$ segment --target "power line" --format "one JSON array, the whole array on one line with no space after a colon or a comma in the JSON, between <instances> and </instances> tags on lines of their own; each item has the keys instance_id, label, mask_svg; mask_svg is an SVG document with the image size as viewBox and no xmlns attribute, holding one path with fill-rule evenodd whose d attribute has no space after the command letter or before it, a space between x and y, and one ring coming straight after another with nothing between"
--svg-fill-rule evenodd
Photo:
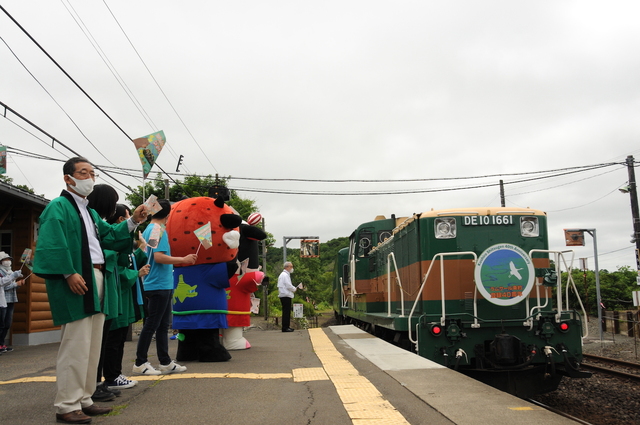
<instances>
[{"instance_id":1,"label":"power line","mask_svg":"<svg viewBox=\"0 0 640 425\"><path fill-rule=\"evenodd\" d=\"M130 140L132 140L130 136L113 120L83 88L79 85L53 57L34 39L26 29L22 27L4 7L0 4L0 8L27 36L69 79L112 123Z\"/></svg>"},{"instance_id":2,"label":"power line","mask_svg":"<svg viewBox=\"0 0 640 425\"><path fill-rule=\"evenodd\" d=\"M230 189L250 192L301 195L334 195L339 196L354 195L358 196L365 195L380 195L425 193L464 190L497 186L500 183L490 183L461 187L418 189L387 189L379 191L352 191L348 192L334 191L300 191L284 189L261 189L230 186ZM540 176L506 182L503 184L520 184L526 182L544 180L552 178L594 170L614 165L619 165L619 163L605 163L586 166L567 167L560 169L501 174L500 176L520 176L540 174L548 174ZM383 182L395 183L438 181L461 180L462 176L455 178L434 178L412 179L387 180ZM104 170L108 170L113 173L127 175L135 170L119 167L99 166ZM597 175L551 187L552 188L563 186L596 177L616 170L612 170ZM158 166L165 175L181 176L186 177L192 174L166 172ZM355 182L351 180L338 181L334 180L315 180L315 182L328 182L332 183L341 182ZM463 179L476 179L492 177L484 175L482 176L468 176ZM359 180L356 182L381 182L381 180ZM258 179L265 181L281 181L284 179ZM230 176L225 180L242 179ZM172 177L171 179L176 185L180 186ZM27 151L19 151L23 154L27 154ZM204 177L206 176L193 174L195 176ZM243 178L248 181L254 178ZM291 179L297 181L305 179ZM537 191L550 189L546 188Z\"/></svg>"},{"instance_id":3,"label":"power line","mask_svg":"<svg viewBox=\"0 0 640 425\"><path fill-rule=\"evenodd\" d=\"M0 100L0 105L4 107L5 111L4 115L6 118L6 113L8 110L30 125L52 140L52 143L56 142L71 152L75 155L81 157L82 155L58 140L29 120L2 102ZM137 193L134 189L127 185L123 183L114 177L107 171L97 165L94 165L95 168L99 170L114 181L121 185L131 192L133 193Z\"/></svg>"},{"instance_id":4,"label":"power line","mask_svg":"<svg viewBox=\"0 0 640 425\"><path fill-rule=\"evenodd\" d=\"M20 59L7 43L1 36L0 38L2 41L17 60L29 74L40 86L49 96L54 102L62 111L72 123L80 133L102 157L113 164L91 141L81 129L78 125L60 104L38 79Z\"/></svg>"},{"instance_id":5,"label":"power line","mask_svg":"<svg viewBox=\"0 0 640 425\"><path fill-rule=\"evenodd\" d=\"M55 60L12 16L0 4L0 8L36 45L76 86L122 133L131 141L133 140L97 103ZM132 188L120 182L108 174L104 173L115 181L122 185L132 192L136 192ZM175 181L172 177L167 174L167 177L177 186L182 187L179 183ZM18 114L16 114L44 133L47 134L34 124ZM78 156L82 156L64 145L63 146L73 152ZM96 149L104 158L104 155L96 148ZM157 163L156 165L164 172L164 171ZM7 105L2 104L7 108ZM57 139L53 138L51 139L55 140Z\"/></svg>"},{"instance_id":6,"label":"power line","mask_svg":"<svg viewBox=\"0 0 640 425\"><path fill-rule=\"evenodd\" d=\"M70 2L68 8L63 0L61 2L85 36L105 65L109 70L133 104L138 110L149 126L157 131L158 128L149 115L118 72L89 29Z\"/></svg>"},{"instance_id":7,"label":"power line","mask_svg":"<svg viewBox=\"0 0 640 425\"><path fill-rule=\"evenodd\" d=\"M182 124L195 143L206 159L216 172L218 171L211 161L194 136L170 100L147 65L121 25L116 17L107 4L105 0L103 2L126 38L153 80L164 97Z\"/></svg>"},{"instance_id":8,"label":"power line","mask_svg":"<svg viewBox=\"0 0 640 425\"><path fill-rule=\"evenodd\" d=\"M231 180L265 181L270 182L305 182L328 183L398 183L417 182L440 181L482 179L499 177L520 176L539 174L543 174L560 173L529 179L525 179L512 182L507 182L504 184L522 183L520 182L532 181L573 174L585 171L590 171L616 165L623 164L619 162L611 162L609 163L594 164L583 166L577 166L546 170L511 173L506 173L474 176L452 177L416 178L406 179L360 179L356 180L346 179L342 180L330 179L312 179L290 178L262 178L229 176L224 179ZM114 166L110 167L104 165L100 167L114 171L131 172L137 172L138 170L127 168ZM196 174L172 172L164 172L168 175L185 177L192 175L205 176ZM579 180L579 181L595 177L615 171L614 169L591 177ZM531 192L524 192L517 195L529 193ZM554 187L560 187L562 184Z\"/></svg>"}]
</instances>

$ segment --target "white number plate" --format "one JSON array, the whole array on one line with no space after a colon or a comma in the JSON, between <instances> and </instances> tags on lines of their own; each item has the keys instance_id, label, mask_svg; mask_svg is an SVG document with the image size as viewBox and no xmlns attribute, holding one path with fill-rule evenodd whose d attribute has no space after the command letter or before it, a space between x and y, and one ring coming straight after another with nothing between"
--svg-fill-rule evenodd
<instances>
[{"instance_id":1,"label":"white number plate","mask_svg":"<svg viewBox=\"0 0 640 425\"><path fill-rule=\"evenodd\" d=\"M474 226L497 225L509 225L513 224L513 216L509 215L496 215L492 216L463 216L463 225L468 226Z\"/></svg>"}]
</instances>

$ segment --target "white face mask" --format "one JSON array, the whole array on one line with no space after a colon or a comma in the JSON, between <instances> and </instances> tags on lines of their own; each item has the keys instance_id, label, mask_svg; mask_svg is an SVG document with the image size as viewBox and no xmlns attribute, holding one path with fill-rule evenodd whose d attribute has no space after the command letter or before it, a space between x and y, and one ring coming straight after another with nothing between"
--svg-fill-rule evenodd
<instances>
[{"instance_id":1,"label":"white face mask","mask_svg":"<svg viewBox=\"0 0 640 425\"><path fill-rule=\"evenodd\" d=\"M72 176L68 175L74 182L76 186L71 186L75 192L81 196L88 196L92 192L95 183L92 178L81 180L76 179Z\"/></svg>"},{"instance_id":2,"label":"white face mask","mask_svg":"<svg viewBox=\"0 0 640 425\"><path fill-rule=\"evenodd\" d=\"M293 273L294 272L294 268L291 268L290 273Z\"/></svg>"},{"instance_id":3,"label":"white face mask","mask_svg":"<svg viewBox=\"0 0 640 425\"><path fill-rule=\"evenodd\" d=\"M11 266L12 262L9 260L4 260L6 261L2 261L1 263L3 267L8 268Z\"/></svg>"}]
</instances>

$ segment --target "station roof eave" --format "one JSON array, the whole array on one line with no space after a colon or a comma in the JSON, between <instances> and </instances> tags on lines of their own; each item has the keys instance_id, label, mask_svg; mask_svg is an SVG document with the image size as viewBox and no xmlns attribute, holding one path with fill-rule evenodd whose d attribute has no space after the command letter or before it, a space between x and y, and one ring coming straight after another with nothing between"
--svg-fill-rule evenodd
<instances>
[{"instance_id":1,"label":"station roof eave","mask_svg":"<svg viewBox=\"0 0 640 425\"><path fill-rule=\"evenodd\" d=\"M0 181L0 197L7 201L7 197L12 198L16 198L22 201L27 202L36 206L40 206L45 207L50 201L50 200L38 195L33 194L26 191L10 184Z\"/></svg>"}]
</instances>

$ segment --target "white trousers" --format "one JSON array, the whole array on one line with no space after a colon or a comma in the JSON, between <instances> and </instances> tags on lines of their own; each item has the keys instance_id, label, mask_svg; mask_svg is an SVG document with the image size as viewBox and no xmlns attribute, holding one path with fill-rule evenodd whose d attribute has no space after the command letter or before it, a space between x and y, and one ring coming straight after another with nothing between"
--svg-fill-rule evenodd
<instances>
[{"instance_id":1,"label":"white trousers","mask_svg":"<svg viewBox=\"0 0 640 425\"><path fill-rule=\"evenodd\" d=\"M58 351L56 371L57 392L54 404L58 413L62 414L78 410L93 405L91 397L95 391L96 387L97 368L100 356L103 327L105 316L102 312L91 316L62 325L60 346ZM103 300L103 273L99 270L94 268L94 273L100 300Z\"/></svg>"}]
</instances>

